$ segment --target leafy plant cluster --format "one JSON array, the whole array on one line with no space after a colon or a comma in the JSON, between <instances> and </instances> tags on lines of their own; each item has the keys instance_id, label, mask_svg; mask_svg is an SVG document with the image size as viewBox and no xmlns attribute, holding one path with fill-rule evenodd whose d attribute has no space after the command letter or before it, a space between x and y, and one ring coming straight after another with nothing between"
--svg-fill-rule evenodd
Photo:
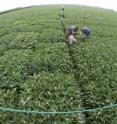
<instances>
[{"instance_id":1,"label":"leafy plant cluster","mask_svg":"<svg viewBox=\"0 0 117 124\"><path fill-rule=\"evenodd\" d=\"M14 15L13 21L12 19L11 21L9 16L9 23L0 21L3 25L3 29L1 30L0 45L0 88L0 106L13 108L30 110L47 111L69 111L81 108L81 102L79 92L79 88L74 80L74 75L72 74L73 70L72 71L73 64L70 59L69 52L68 48L65 42L65 38L60 24L58 19L46 16L41 17L39 16L38 18L35 17L27 19L22 15L18 21L16 13L10 13ZM56 115L56 116L31 115L23 114L2 112L0 115L0 123L17 123L21 124L28 123L58 123L66 121L67 123L77 122L77 120L80 120L80 116L72 115L70 118L67 114L65 118L61 116ZM35 20L33 18L37 19Z\"/></svg>"},{"instance_id":2,"label":"leafy plant cluster","mask_svg":"<svg viewBox=\"0 0 117 124\"><path fill-rule=\"evenodd\" d=\"M82 99L85 101L85 108L88 109L93 108L97 108L103 106L117 103L117 83L116 85L117 77L117 72L116 74L117 66L117 60L116 58L117 54L116 47L113 46L116 44L116 40L111 38L107 38L103 37L105 38L92 38L87 40L87 43L79 43L78 45L74 45L72 49L74 51L74 55L73 57L75 60L77 67L77 76L79 80L79 83L83 93ZM89 122L94 123L92 124L97 124L97 121L99 124L106 123L104 124L112 123L115 124L116 122L116 116L117 114L116 109L112 109L108 110L104 110L92 113L89 113L89 117L88 118ZM111 123L111 118L113 120Z\"/></svg>"}]
</instances>

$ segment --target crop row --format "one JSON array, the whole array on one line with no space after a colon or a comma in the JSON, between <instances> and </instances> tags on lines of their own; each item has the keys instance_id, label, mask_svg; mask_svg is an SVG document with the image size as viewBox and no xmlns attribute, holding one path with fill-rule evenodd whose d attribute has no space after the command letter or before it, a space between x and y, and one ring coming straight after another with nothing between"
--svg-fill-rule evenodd
<instances>
[{"instance_id":1,"label":"crop row","mask_svg":"<svg viewBox=\"0 0 117 124\"><path fill-rule=\"evenodd\" d=\"M117 54L116 47L114 47L116 43L116 40L114 40L111 38L92 38L88 40L87 41L87 42L82 43L82 42L77 44L72 47L72 51L74 52L74 57L77 67L77 75L79 82L81 88L83 93L84 93L82 97L83 101L85 101L85 108L88 109L99 107L103 106L117 103L117 92L116 88L117 86L116 82L117 80L117 71L116 73L117 67L117 60L116 58ZM117 111L113 109L114 110L104 110L92 113L90 113L88 119L89 119L89 123L96 124L102 124L102 123L106 124L110 124L110 123L114 124L116 123L116 119Z\"/></svg>"},{"instance_id":2,"label":"crop row","mask_svg":"<svg viewBox=\"0 0 117 124\"><path fill-rule=\"evenodd\" d=\"M46 43L42 42L36 51L34 51L30 49L19 50L15 49L7 50L4 54L4 55L0 57L0 79L1 77L0 84L0 103L2 107L8 107L12 108L43 111L68 111L81 109L80 90L77 84L74 80L74 76L72 73L72 65L66 44L62 42L58 43ZM6 124L9 120L9 123L16 122L20 119L21 119L20 123L24 123L27 119L28 116L30 119L28 121L30 124L32 120L35 122L39 121L45 123L43 122L51 121L53 118L53 122L64 121L71 123L72 121L77 122L77 120L80 120L80 116L76 116L74 115L70 117L68 116L64 117L66 118L56 115L58 116L35 116L30 118L33 115L26 115L7 113L2 113L0 116L2 118L1 122L5 122Z\"/></svg>"}]
</instances>

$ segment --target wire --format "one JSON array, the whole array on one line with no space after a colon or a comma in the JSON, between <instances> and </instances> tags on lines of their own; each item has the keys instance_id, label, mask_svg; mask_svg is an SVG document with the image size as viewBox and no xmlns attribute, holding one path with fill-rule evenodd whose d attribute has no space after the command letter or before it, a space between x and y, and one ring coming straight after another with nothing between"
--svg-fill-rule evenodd
<instances>
[{"instance_id":1,"label":"wire","mask_svg":"<svg viewBox=\"0 0 117 124\"><path fill-rule=\"evenodd\" d=\"M27 110L17 109L8 108L0 107L0 111L7 112L23 113L32 114L48 115L56 115L54 114L58 115L69 114L78 114L86 112L96 112L97 110L108 109L114 108L117 107L117 104L113 104L111 105L110 105L102 107L91 109L86 109L77 111L73 111L63 112L62 111L56 112L48 112L34 111Z\"/></svg>"}]
</instances>

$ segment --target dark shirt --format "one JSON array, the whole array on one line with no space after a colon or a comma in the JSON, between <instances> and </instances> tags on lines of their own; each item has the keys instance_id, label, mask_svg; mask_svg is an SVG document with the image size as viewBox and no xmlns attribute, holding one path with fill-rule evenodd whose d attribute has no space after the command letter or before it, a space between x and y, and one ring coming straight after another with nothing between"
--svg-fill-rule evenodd
<instances>
[{"instance_id":1,"label":"dark shirt","mask_svg":"<svg viewBox=\"0 0 117 124\"><path fill-rule=\"evenodd\" d=\"M71 26L68 30L67 34L68 32L68 36L75 34L77 31L76 32L76 27L75 26Z\"/></svg>"},{"instance_id":2,"label":"dark shirt","mask_svg":"<svg viewBox=\"0 0 117 124\"><path fill-rule=\"evenodd\" d=\"M85 27L82 29L82 33L83 32L85 36L89 36L91 32L89 28Z\"/></svg>"}]
</instances>

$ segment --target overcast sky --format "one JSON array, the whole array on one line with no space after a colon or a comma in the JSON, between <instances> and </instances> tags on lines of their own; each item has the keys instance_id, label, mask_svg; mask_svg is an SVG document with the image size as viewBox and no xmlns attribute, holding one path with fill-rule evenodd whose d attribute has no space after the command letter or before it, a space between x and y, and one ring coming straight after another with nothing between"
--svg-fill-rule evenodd
<instances>
[{"instance_id":1,"label":"overcast sky","mask_svg":"<svg viewBox=\"0 0 117 124\"><path fill-rule=\"evenodd\" d=\"M117 11L117 0L0 0L0 11L3 11L19 7L21 7L33 5L38 5L53 4L77 4L81 5L96 6L101 7L109 9L112 9Z\"/></svg>"}]
</instances>

